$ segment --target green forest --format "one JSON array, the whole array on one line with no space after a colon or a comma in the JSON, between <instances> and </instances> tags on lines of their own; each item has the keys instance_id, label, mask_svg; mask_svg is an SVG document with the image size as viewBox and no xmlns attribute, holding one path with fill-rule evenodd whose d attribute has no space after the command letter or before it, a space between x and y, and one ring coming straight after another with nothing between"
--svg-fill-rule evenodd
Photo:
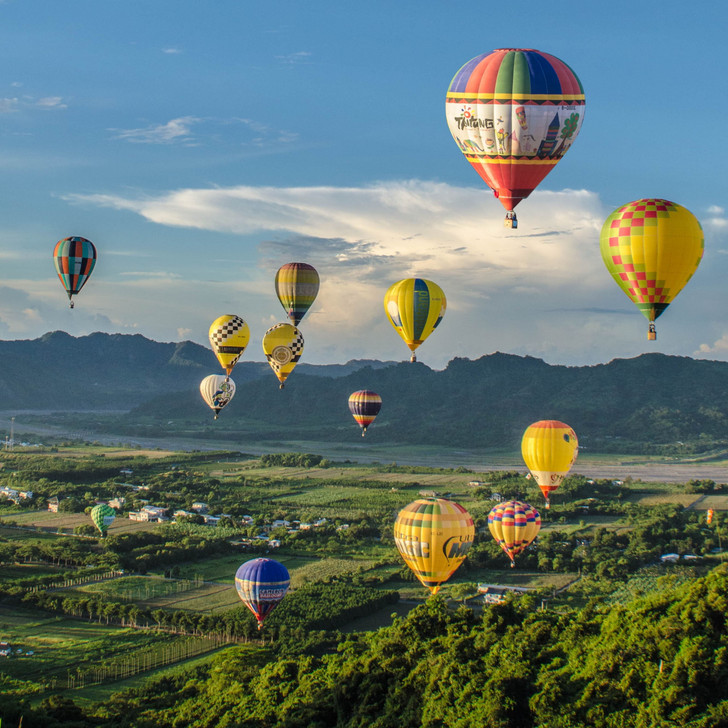
<instances>
[{"instance_id":1,"label":"green forest","mask_svg":"<svg viewBox=\"0 0 728 728\"><path fill-rule=\"evenodd\" d=\"M357 464L300 452L251 457L232 452L147 452L72 443L0 453L0 490L33 495L0 500L0 642L9 645L10 656L0 658L0 714L3 726L140 726L266 726L575 728L582 726L728 726L727 632L728 564L723 562L728 488L711 480L667 483L567 477L545 510L538 487L517 472ZM413 500L432 494L457 500L472 515L477 536L465 562L434 598L418 583L397 552L391 532L397 512ZM260 554L281 561L291 573L291 590L258 631L254 617L237 598L232 579L239 564ZM539 508L544 523L537 541L518 557L515 570L488 532L487 515L499 498L524 498ZM117 502L117 515L104 538L95 530L88 513L97 502ZM167 510L170 520L139 523L127 517L147 505ZM519 587L488 604L479 585ZM208 522L192 508L201 506L217 520Z\"/></svg>"}]
</instances>

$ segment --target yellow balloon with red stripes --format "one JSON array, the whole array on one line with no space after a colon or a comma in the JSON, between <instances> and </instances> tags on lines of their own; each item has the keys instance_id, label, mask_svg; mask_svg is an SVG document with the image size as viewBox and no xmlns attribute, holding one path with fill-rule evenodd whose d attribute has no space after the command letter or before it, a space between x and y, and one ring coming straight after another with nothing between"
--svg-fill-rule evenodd
<instances>
[{"instance_id":1,"label":"yellow balloon with red stripes","mask_svg":"<svg viewBox=\"0 0 728 728\"><path fill-rule=\"evenodd\" d=\"M522 455L531 475L539 486L546 500L546 508L550 507L550 495L561 483L575 462L578 452L578 441L575 431L569 425L557 420L542 420L529 425L523 436L521 446Z\"/></svg>"},{"instance_id":2,"label":"yellow balloon with red stripes","mask_svg":"<svg viewBox=\"0 0 728 728\"><path fill-rule=\"evenodd\" d=\"M414 501L400 511L394 525L394 539L401 556L423 585L434 595L443 583L447 581L463 562L474 541L475 530L472 518L465 508L452 501L440 498L427 498Z\"/></svg>"}]
</instances>

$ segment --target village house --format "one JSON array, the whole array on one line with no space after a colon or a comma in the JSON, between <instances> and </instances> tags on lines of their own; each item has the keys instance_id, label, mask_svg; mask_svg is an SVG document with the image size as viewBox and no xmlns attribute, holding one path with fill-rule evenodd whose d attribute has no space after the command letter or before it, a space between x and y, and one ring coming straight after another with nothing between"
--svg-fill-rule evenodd
<instances>
[{"instance_id":1,"label":"village house","mask_svg":"<svg viewBox=\"0 0 728 728\"><path fill-rule=\"evenodd\" d=\"M134 521L157 522L168 520L166 513L168 509L160 507L146 505L139 511L129 513L129 519Z\"/></svg>"},{"instance_id":2,"label":"village house","mask_svg":"<svg viewBox=\"0 0 728 728\"><path fill-rule=\"evenodd\" d=\"M48 504L47 509L51 512L58 512L59 506L59 501L58 497L54 496L48 499Z\"/></svg>"},{"instance_id":3,"label":"village house","mask_svg":"<svg viewBox=\"0 0 728 728\"><path fill-rule=\"evenodd\" d=\"M508 586L504 585L484 584L479 583L477 589L478 593L483 595L483 600L485 604L494 604L503 602L509 593L519 595L527 593L530 589L526 587Z\"/></svg>"}]
</instances>

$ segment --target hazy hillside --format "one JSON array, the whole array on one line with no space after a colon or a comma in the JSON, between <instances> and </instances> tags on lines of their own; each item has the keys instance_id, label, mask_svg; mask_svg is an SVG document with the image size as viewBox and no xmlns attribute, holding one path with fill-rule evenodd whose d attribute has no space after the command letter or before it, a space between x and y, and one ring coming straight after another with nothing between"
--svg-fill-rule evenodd
<instances>
[{"instance_id":1,"label":"hazy hillside","mask_svg":"<svg viewBox=\"0 0 728 728\"><path fill-rule=\"evenodd\" d=\"M728 441L728 363L654 354L587 367L551 366L539 359L496 353L473 360L455 358L442 372L429 369L426 365L359 360L340 365L317 366L301 363L282 392L267 363L241 361L233 371L238 394L214 424L197 388L202 377L221 370L210 349L190 342L159 344L140 335L96 334L77 338L55 331L33 341L0 341L0 410L129 410L114 423L129 432L137 425L163 421L167 432L176 428L224 437L243 430L260 438L274 438L350 441L354 424L347 409L348 394L363 387L375 390L384 398L383 408L367 437L382 441L470 447L516 447L526 426L537 419L560 419L575 427L582 445L595 450L653 448L661 443L685 451L706 450ZM32 390L27 385L30 371L34 380Z\"/></svg>"}]
</instances>

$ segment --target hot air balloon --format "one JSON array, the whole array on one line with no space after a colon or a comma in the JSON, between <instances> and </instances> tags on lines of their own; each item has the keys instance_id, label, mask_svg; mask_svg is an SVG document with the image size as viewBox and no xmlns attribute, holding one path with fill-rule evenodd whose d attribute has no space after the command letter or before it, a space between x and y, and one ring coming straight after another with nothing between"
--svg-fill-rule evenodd
<instances>
[{"instance_id":1,"label":"hot air balloon","mask_svg":"<svg viewBox=\"0 0 728 728\"><path fill-rule=\"evenodd\" d=\"M303 352L304 342L301 332L294 326L288 323L281 323L275 325L266 331L263 338L263 350L270 365L280 382L280 389L284 389L284 383L297 364Z\"/></svg>"},{"instance_id":2,"label":"hot air balloon","mask_svg":"<svg viewBox=\"0 0 728 728\"><path fill-rule=\"evenodd\" d=\"M54 251L54 262L56 270L69 298L70 308L74 308L74 302L72 296L80 291L90 276L95 266L97 256L96 249L92 242L82 237L74 236L61 239L56 245Z\"/></svg>"},{"instance_id":3,"label":"hot air balloon","mask_svg":"<svg viewBox=\"0 0 728 728\"><path fill-rule=\"evenodd\" d=\"M362 436L364 436L369 426L374 420L381 409L382 399L377 393L369 390L360 390L351 394L348 401L348 406L351 413L356 421L362 429Z\"/></svg>"},{"instance_id":4,"label":"hot air balloon","mask_svg":"<svg viewBox=\"0 0 728 728\"><path fill-rule=\"evenodd\" d=\"M711 524L714 516L714 510L712 509L707 509L706 514L706 524L709 525Z\"/></svg>"},{"instance_id":5,"label":"hot air balloon","mask_svg":"<svg viewBox=\"0 0 728 728\"><path fill-rule=\"evenodd\" d=\"M655 319L660 316L694 274L703 256L704 238L701 225L692 213L678 204L662 199L646 198L626 204L614 211L606 220L601 230L600 247L604 263L616 282L648 320L648 340L656 339Z\"/></svg>"},{"instance_id":6,"label":"hot air balloon","mask_svg":"<svg viewBox=\"0 0 728 728\"><path fill-rule=\"evenodd\" d=\"M316 269L311 265L304 263L287 263L278 270L275 277L275 288L278 298L294 326L298 326L306 313L313 303L318 293L320 280Z\"/></svg>"},{"instance_id":7,"label":"hot air balloon","mask_svg":"<svg viewBox=\"0 0 728 728\"><path fill-rule=\"evenodd\" d=\"M446 310L446 298L441 288L430 280L416 278L411 278L398 281L388 288L384 298L384 308L390 322L412 352L410 361L416 362L415 351L440 323Z\"/></svg>"},{"instance_id":8,"label":"hot air balloon","mask_svg":"<svg viewBox=\"0 0 728 728\"><path fill-rule=\"evenodd\" d=\"M214 418L216 420L219 413L232 399L235 393L236 389L234 381L228 377L220 375L209 375L203 379L200 385L200 391L204 400L215 413Z\"/></svg>"},{"instance_id":9,"label":"hot air balloon","mask_svg":"<svg viewBox=\"0 0 728 728\"><path fill-rule=\"evenodd\" d=\"M100 504L93 507L90 512L90 516L94 524L103 537L107 535L108 528L115 519L116 513L112 507L106 504Z\"/></svg>"},{"instance_id":10,"label":"hot air balloon","mask_svg":"<svg viewBox=\"0 0 728 728\"><path fill-rule=\"evenodd\" d=\"M446 97L446 115L449 128L462 153L494 193L507 211L505 226L517 228L517 220L514 208L532 192L567 152L580 130L584 118L585 96L580 80L565 63L554 56L532 49L503 48L477 56L461 67L451 82Z\"/></svg>"},{"instance_id":11,"label":"hot air balloon","mask_svg":"<svg viewBox=\"0 0 728 728\"><path fill-rule=\"evenodd\" d=\"M209 329L209 338L211 346L221 365L229 378L233 368L243 353L249 341L250 335L248 324L240 317L232 314L225 314L214 320Z\"/></svg>"},{"instance_id":12,"label":"hot air balloon","mask_svg":"<svg viewBox=\"0 0 728 728\"><path fill-rule=\"evenodd\" d=\"M238 569L235 576L235 586L239 597L255 616L260 630L265 619L285 596L288 590L290 582L289 573L285 566L277 561L266 558L256 558L243 563Z\"/></svg>"},{"instance_id":13,"label":"hot air balloon","mask_svg":"<svg viewBox=\"0 0 728 728\"><path fill-rule=\"evenodd\" d=\"M543 420L531 424L526 430L522 439L521 448L523 459L540 488L546 500L546 508L550 508L549 495L559 486L575 461L578 453L578 442L576 434L570 426L557 420Z\"/></svg>"},{"instance_id":14,"label":"hot air balloon","mask_svg":"<svg viewBox=\"0 0 728 728\"><path fill-rule=\"evenodd\" d=\"M464 508L455 502L440 498L428 498L414 501L400 511L394 525L394 537L396 545L407 566L411 569L423 585L428 588L433 595L437 593L441 584L447 581L463 562L474 540L475 531L472 518Z\"/></svg>"},{"instance_id":15,"label":"hot air balloon","mask_svg":"<svg viewBox=\"0 0 728 728\"><path fill-rule=\"evenodd\" d=\"M528 503L514 500L497 504L490 512L488 516L488 523L489 529L494 539L511 560L511 568L515 567L515 557L525 550L535 539L540 529L541 521L539 513Z\"/></svg>"}]
</instances>

